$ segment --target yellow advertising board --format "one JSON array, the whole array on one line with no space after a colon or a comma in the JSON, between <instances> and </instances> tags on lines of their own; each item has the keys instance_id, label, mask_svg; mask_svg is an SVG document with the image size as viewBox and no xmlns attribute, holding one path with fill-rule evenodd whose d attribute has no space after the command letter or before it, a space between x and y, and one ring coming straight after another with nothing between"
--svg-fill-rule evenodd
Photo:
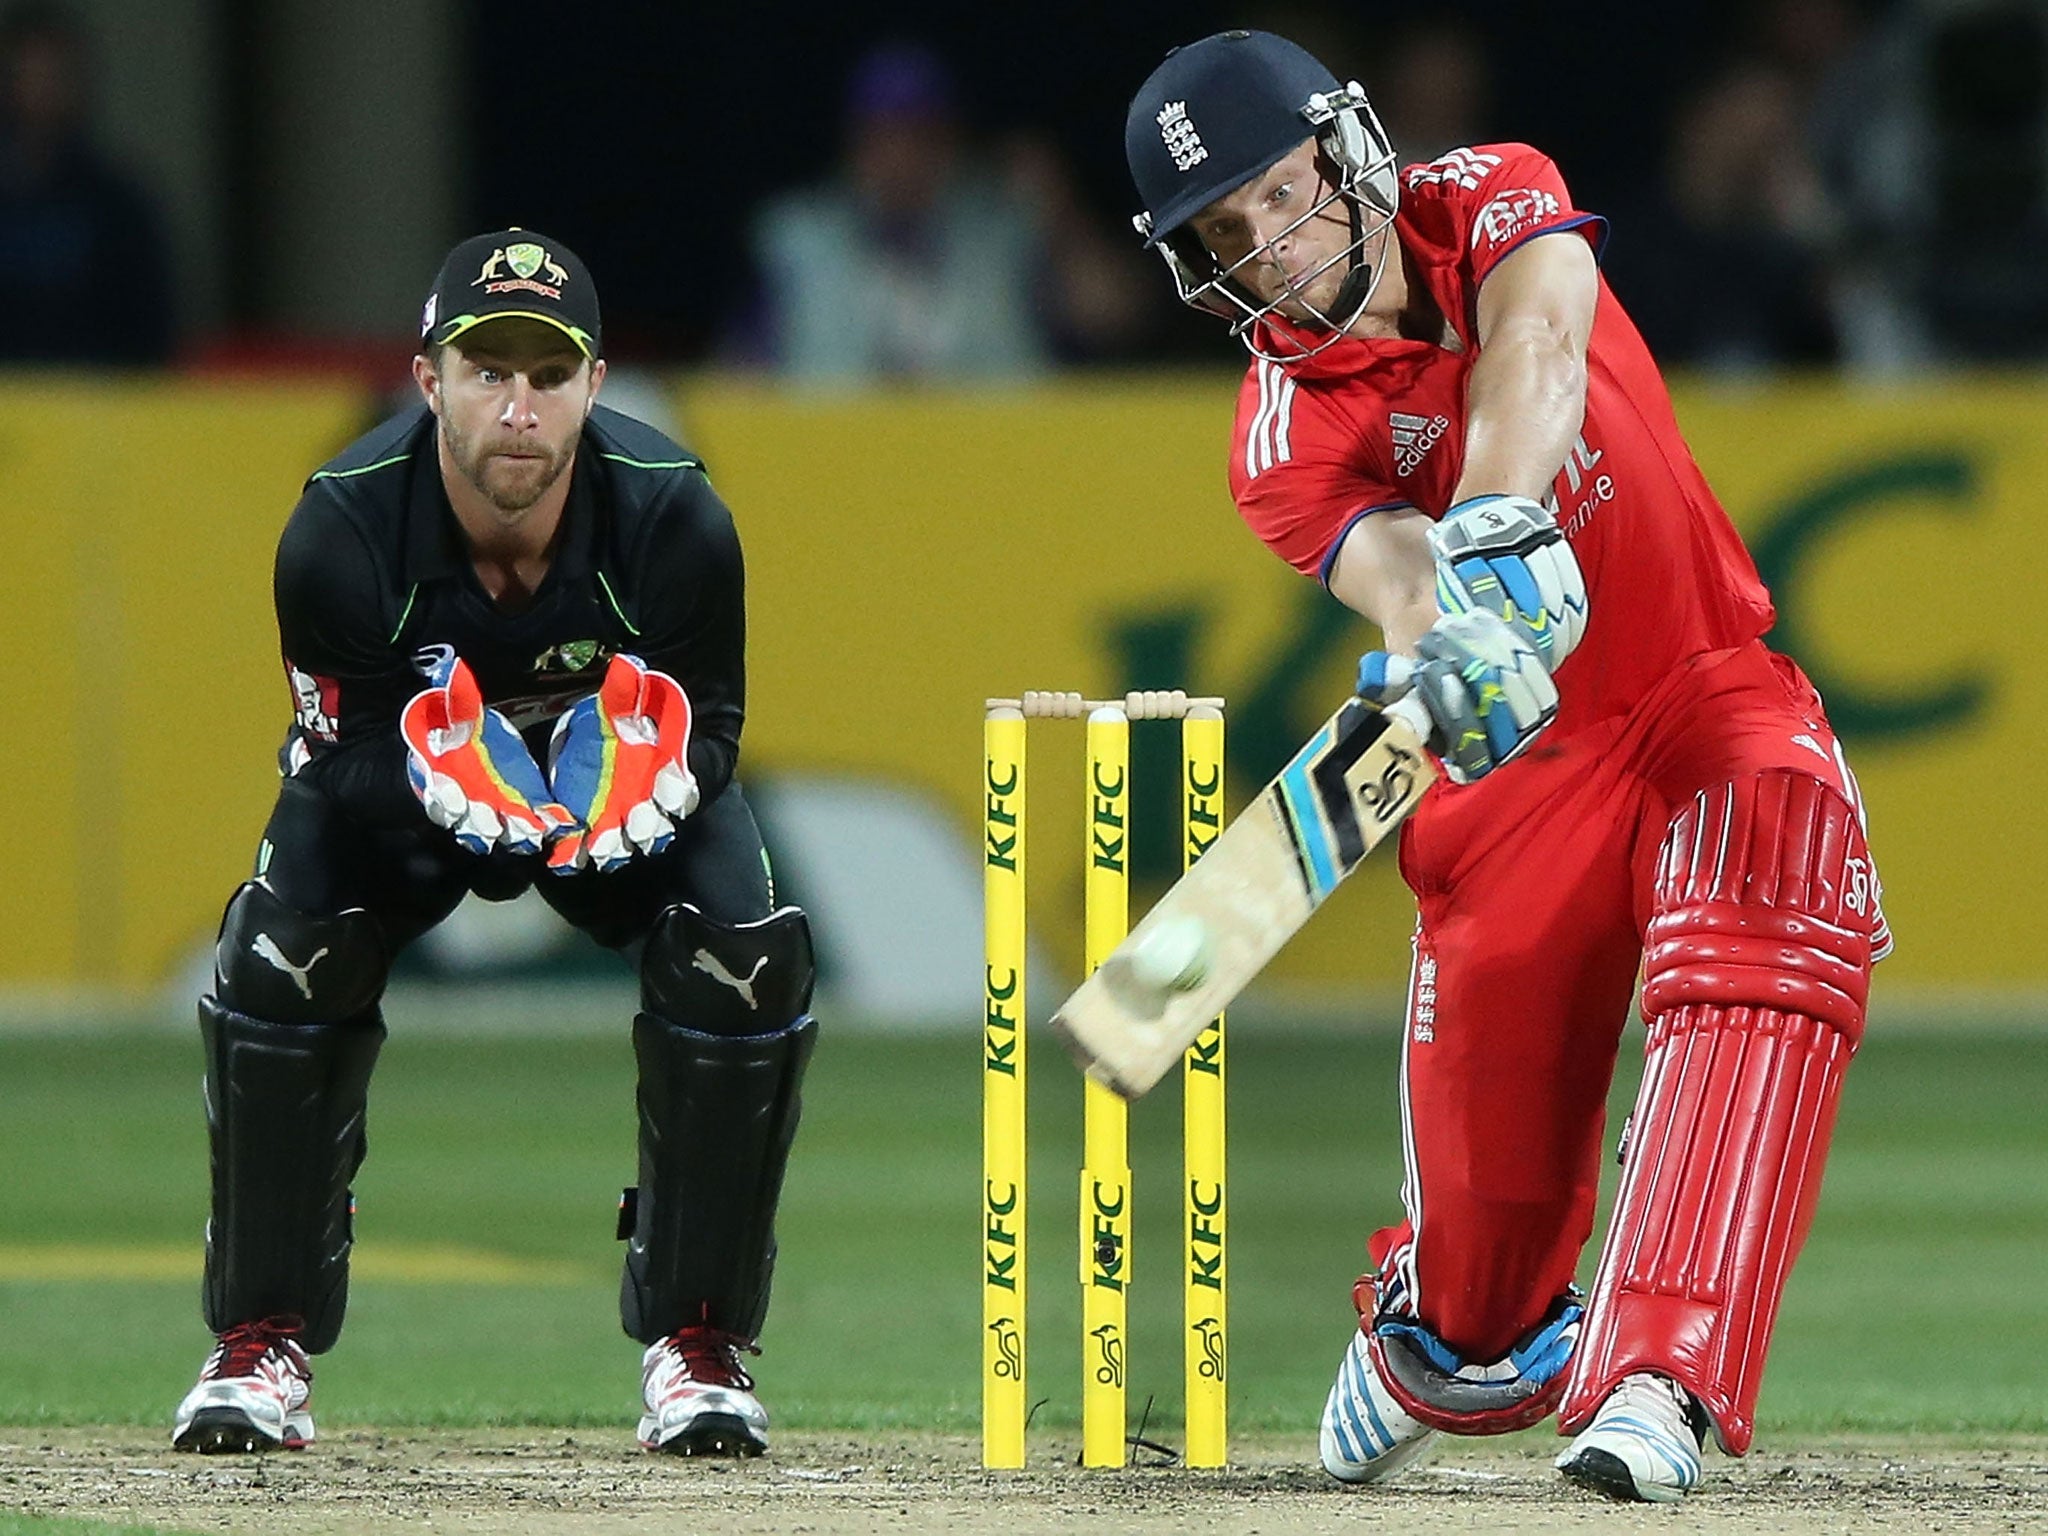
<instances>
[{"instance_id":1,"label":"yellow advertising board","mask_svg":"<svg viewBox=\"0 0 2048 1536\"><path fill-rule=\"evenodd\" d=\"M1913 982L1952 991L2039 986L2048 979L2037 874L2048 854L2048 675L2035 662L2029 600L2048 576L2040 491L2048 472L2048 385L2034 378L1877 390L1816 383L1752 393L1691 391L1680 399L1680 416L1698 458L1740 524L1775 595L1781 617L1771 643L1797 656L1821 689L1862 784L1898 951L1879 973L1879 984Z\"/></svg>"},{"instance_id":2,"label":"yellow advertising board","mask_svg":"<svg viewBox=\"0 0 2048 1536\"><path fill-rule=\"evenodd\" d=\"M750 585L749 772L838 771L921 788L970 848L978 832L981 700L1030 688L1184 687L1229 698L1233 804L1240 804L1339 699L1372 632L1262 550L1232 512L1222 476L1236 373L1218 372L963 394L799 395L708 377L680 386L677 415L741 524ZM4 571L16 860L0 890L0 984L150 986L202 942L248 861L274 789L273 752L288 716L268 595L274 539L305 475L367 422L370 405L352 390L17 382L0 386L6 417L0 488L13 512ZM2048 382L2014 378L1867 392L1821 382L1682 392L1679 411L1699 459L1750 539L1781 601L1780 639L1821 682L1862 779L1900 952L1883 974L1934 989L2037 988L2048 983L2030 878L2048 852L2048 676L2034 661L2030 600L2046 574L2036 488L2048 482ZM1279 962L1279 981L1315 991L1396 984L1406 971L1410 907L1389 863L1362 871ZM1033 746L1034 923L1072 970L1080 955L1080 728L1046 725ZM1176 852L1171 727L1134 729L1136 901L1171 873Z\"/></svg>"},{"instance_id":3,"label":"yellow advertising board","mask_svg":"<svg viewBox=\"0 0 2048 1536\"><path fill-rule=\"evenodd\" d=\"M932 793L970 837L980 824L980 723L983 700L1032 688L1119 694L1128 687L1175 687L1227 697L1232 805L1243 803L1341 699L1373 630L1265 552L1234 514L1223 480L1235 376L1071 384L1057 391L794 397L709 383L684 389L679 417L738 519L748 552L750 680L746 754L757 768L825 767L907 781ZM1032 922L1069 974L1080 974L1083 855L1081 725L1048 721L1031 727ZM1391 864L1363 869L1278 962L1276 976L1322 987L1405 977L1413 912ZM1134 728L1133 861L1139 903L1178 867L1173 725L1141 722Z\"/></svg>"},{"instance_id":4,"label":"yellow advertising board","mask_svg":"<svg viewBox=\"0 0 2048 1536\"><path fill-rule=\"evenodd\" d=\"M707 383L684 389L682 416L744 527L750 557L754 681L747 750L758 763L821 764L913 781L944 800L965 832L979 817L975 725L982 697L1033 687L1101 691L1176 685L1229 697L1234 803L1241 803L1340 698L1372 631L1265 552L1238 521L1223 485L1234 378L1073 385L1054 393L795 399ZM1884 977L1955 988L2040 986L2048 977L2030 876L2048 854L2048 672L2033 664L2023 614L2048 572L2036 488L2048 483L2048 385L2028 378L1866 393L1829 382L1682 392L1679 411L1698 458L1753 545L1780 599L1782 642L1821 682L1863 782L1899 949ZM1402 979L1412 911L1389 862L1366 867L1275 964L1275 978L1318 988ZM1082 749L1048 725L1033 776L1055 792L1034 799L1035 920L1074 954L1081 873L1078 768L1060 778ZM1141 777L1133 817L1171 818L1171 805L1147 805Z\"/></svg>"},{"instance_id":5,"label":"yellow advertising board","mask_svg":"<svg viewBox=\"0 0 2048 1536\"><path fill-rule=\"evenodd\" d=\"M270 603L270 567L277 536L306 475L364 425L367 402L349 387L295 389L132 383L20 381L0 385L0 503L9 507L4 586L12 859L0 890L0 984L142 986L160 980L210 934L227 895L248 873L276 783L275 752L290 714Z\"/></svg>"}]
</instances>

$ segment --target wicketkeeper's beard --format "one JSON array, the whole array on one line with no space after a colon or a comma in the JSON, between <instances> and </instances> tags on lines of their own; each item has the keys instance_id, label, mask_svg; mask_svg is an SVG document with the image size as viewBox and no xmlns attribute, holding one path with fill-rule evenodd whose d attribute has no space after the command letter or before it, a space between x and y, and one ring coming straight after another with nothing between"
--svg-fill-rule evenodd
<instances>
[{"instance_id":1,"label":"wicketkeeper's beard","mask_svg":"<svg viewBox=\"0 0 2048 1536\"><path fill-rule=\"evenodd\" d=\"M459 427L444 418L442 425L452 461L465 479L498 511L510 514L523 513L539 501L553 486L571 463L580 439L581 421L572 429L564 442L557 445L528 439L518 444L519 457L509 457L506 444L477 445Z\"/></svg>"}]
</instances>

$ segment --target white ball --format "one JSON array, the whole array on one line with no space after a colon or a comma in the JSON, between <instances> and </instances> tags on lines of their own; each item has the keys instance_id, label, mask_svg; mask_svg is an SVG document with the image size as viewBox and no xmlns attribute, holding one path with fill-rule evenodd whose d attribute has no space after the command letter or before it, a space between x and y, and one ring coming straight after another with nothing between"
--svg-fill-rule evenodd
<instances>
[{"instance_id":1,"label":"white ball","mask_svg":"<svg viewBox=\"0 0 2048 1536\"><path fill-rule=\"evenodd\" d=\"M1209 967L1209 945L1204 925L1192 915L1169 918L1156 925L1134 949L1131 960L1133 974L1143 985L1165 991L1190 991L1200 986L1207 976Z\"/></svg>"}]
</instances>

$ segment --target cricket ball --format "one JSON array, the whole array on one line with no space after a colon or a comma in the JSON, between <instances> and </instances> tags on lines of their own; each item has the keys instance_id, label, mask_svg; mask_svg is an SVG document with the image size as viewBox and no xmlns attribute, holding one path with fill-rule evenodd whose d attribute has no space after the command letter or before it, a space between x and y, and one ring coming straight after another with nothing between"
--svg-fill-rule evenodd
<instances>
[{"instance_id":1,"label":"cricket ball","mask_svg":"<svg viewBox=\"0 0 2048 1536\"><path fill-rule=\"evenodd\" d=\"M1205 928L1199 919L1187 915L1165 919L1154 927L1133 950L1131 961L1133 974L1143 985L1163 991L1191 991L1203 984L1209 969L1209 947Z\"/></svg>"}]
</instances>

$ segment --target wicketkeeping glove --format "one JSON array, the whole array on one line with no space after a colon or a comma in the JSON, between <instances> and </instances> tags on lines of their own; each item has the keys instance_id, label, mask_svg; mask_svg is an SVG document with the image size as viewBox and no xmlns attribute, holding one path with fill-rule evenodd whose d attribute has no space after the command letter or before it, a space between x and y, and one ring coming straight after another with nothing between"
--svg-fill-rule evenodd
<instances>
[{"instance_id":1,"label":"wicketkeeping glove","mask_svg":"<svg viewBox=\"0 0 2048 1536\"><path fill-rule=\"evenodd\" d=\"M549 840L575 827L575 816L554 798L539 767L508 720L483 704L477 683L466 664L449 653L430 676L430 686L410 700L401 715L400 730L408 750L408 779L432 822L453 832L463 849L482 855L498 847L519 854L538 853Z\"/></svg>"},{"instance_id":2,"label":"wicketkeeping glove","mask_svg":"<svg viewBox=\"0 0 2048 1536\"><path fill-rule=\"evenodd\" d=\"M549 855L550 868L559 873L589 867L608 872L627 862L635 853L656 854L669 844L682 820L698 805L699 787L687 764L692 708L678 681L632 656L619 653L611 658L599 692L579 702L558 721L550 746L550 778L554 792L580 821L584 829L557 842Z\"/></svg>"},{"instance_id":3,"label":"wicketkeeping glove","mask_svg":"<svg viewBox=\"0 0 2048 1536\"><path fill-rule=\"evenodd\" d=\"M1449 778L1462 785L1482 777L1525 749L1556 715L1558 692L1540 655L1518 632L1485 608L1441 617L1418 641L1416 660L1375 650L1361 658L1357 686L1358 696L1384 706L1414 691L1436 726L1430 744L1442 756Z\"/></svg>"},{"instance_id":4,"label":"wicketkeeping glove","mask_svg":"<svg viewBox=\"0 0 2048 1536\"><path fill-rule=\"evenodd\" d=\"M1584 632L1589 606L1584 577L1572 551L1548 508L1526 497L1484 494L1459 502L1428 533L1435 564L1439 612L1456 613L1484 608L1508 623L1553 670L1574 650Z\"/></svg>"}]
</instances>

